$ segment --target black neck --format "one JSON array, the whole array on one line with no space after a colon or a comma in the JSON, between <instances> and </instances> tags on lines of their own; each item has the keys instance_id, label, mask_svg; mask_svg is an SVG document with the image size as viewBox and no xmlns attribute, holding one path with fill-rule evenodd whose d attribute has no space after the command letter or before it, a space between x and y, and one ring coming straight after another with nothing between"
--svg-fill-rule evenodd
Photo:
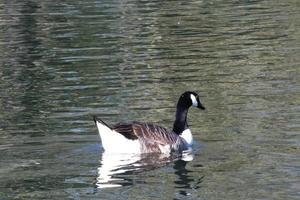
<instances>
[{"instance_id":1,"label":"black neck","mask_svg":"<svg viewBox=\"0 0 300 200\"><path fill-rule=\"evenodd\" d=\"M173 126L173 130L175 133L179 135L180 134L186 129L188 128L187 119L188 107L182 107L179 103L177 106L176 114L176 118Z\"/></svg>"}]
</instances>

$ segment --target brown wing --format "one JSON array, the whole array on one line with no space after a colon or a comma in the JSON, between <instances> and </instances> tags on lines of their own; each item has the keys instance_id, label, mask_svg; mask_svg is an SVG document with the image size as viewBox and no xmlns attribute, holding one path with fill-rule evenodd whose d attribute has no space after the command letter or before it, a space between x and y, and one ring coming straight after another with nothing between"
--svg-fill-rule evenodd
<instances>
[{"instance_id":1,"label":"brown wing","mask_svg":"<svg viewBox=\"0 0 300 200\"><path fill-rule=\"evenodd\" d=\"M133 129L135 133L138 137L139 138L145 141L150 142L158 143L162 145L171 144L175 143L178 138L178 135L174 133L167 130L167 129L155 124L147 123L140 123L140 122L134 124Z\"/></svg>"},{"instance_id":2,"label":"brown wing","mask_svg":"<svg viewBox=\"0 0 300 200\"><path fill-rule=\"evenodd\" d=\"M156 143L162 145L170 144L174 144L177 140L178 139L178 135L172 132L171 132L164 128L155 124L138 122L133 122L131 123L121 123L117 124L113 127L113 131L114 130L121 134L125 137L132 140L138 139L144 142L145 143L152 144Z\"/></svg>"},{"instance_id":3,"label":"brown wing","mask_svg":"<svg viewBox=\"0 0 300 200\"><path fill-rule=\"evenodd\" d=\"M115 125L112 129L117 132L121 134L128 139L133 140L134 140L138 139L137 135L134 132L133 128L133 124L131 123L119 123Z\"/></svg>"},{"instance_id":4,"label":"brown wing","mask_svg":"<svg viewBox=\"0 0 300 200\"><path fill-rule=\"evenodd\" d=\"M167 148L173 149L175 146L177 147L180 141L178 135L173 132L171 132L164 128L160 126L154 124L144 123L135 123L133 127L134 132L138 137L141 143L141 146L142 152L148 153L146 152L162 152L162 148L164 148L167 144Z\"/></svg>"}]
</instances>

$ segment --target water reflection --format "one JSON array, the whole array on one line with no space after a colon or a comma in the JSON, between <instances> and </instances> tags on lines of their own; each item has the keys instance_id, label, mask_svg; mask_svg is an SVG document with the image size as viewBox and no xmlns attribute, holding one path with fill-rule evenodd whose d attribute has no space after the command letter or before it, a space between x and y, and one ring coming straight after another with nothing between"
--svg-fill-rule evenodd
<instances>
[{"instance_id":1,"label":"water reflection","mask_svg":"<svg viewBox=\"0 0 300 200\"><path fill-rule=\"evenodd\" d=\"M186 163L193 160L194 156L192 150L184 152L182 155L177 155L155 154L123 154L111 153L103 152L101 161L101 165L98 169L98 175L96 184L97 188L106 188L119 187L133 184L130 176L134 171L139 173L155 169L161 167L166 166L167 164L175 161L175 167L174 165L175 172L179 177L180 181L174 183L181 185L184 181L184 184L189 184L190 179L184 178L187 177L185 167L181 163Z\"/></svg>"},{"instance_id":2,"label":"water reflection","mask_svg":"<svg viewBox=\"0 0 300 200\"><path fill-rule=\"evenodd\" d=\"M180 194L184 196L190 196L191 194L189 191L190 189L195 190L199 189L204 177L205 176L201 176L200 178L195 179L192 174L189 173L194 172L187 169L186 168L188 162L184 160L176 160L174 164L175 173L178 177L178 180L174 181L175 185L176 183L176 188L180 188L179 193Z\"/></svg>"},{"instance_id":3,"label":"water reflection","mask_svg":"<svg viewBox=\"0 0 300 200\"><path fill-rule=\"evenodd\" d=\"M97 182L96 184L98 188L117 187L121 187L124 183L122 183L124 180L118 176L130 171L134 171L138 169L140 167L136 162L140 160L141 156L138 154L112 154L105 152L102 155L101 165L98 169L98 173Z\"/></svg>"}]
</instances>

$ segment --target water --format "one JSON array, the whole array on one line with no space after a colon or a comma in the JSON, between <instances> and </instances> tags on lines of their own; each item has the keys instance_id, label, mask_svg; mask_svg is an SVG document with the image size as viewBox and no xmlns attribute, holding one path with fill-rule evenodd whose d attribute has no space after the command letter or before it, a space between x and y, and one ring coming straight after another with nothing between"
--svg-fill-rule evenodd
<instances>
[{"instance_id":1,"label":"water","mask_svg":"<svg viewBox=\"0 0 300 200\"><path fill-rule=\"evenodd\" d=\"M0 177L0 199L206 199L300 199L300 105L300 24L300 6L298 1L290 0L282 2L269 0L245 1L87 1L17 1L0 2ZM198 91L207 110L203 113L193 108L189 113L189 124L196 141L191 159L175 159L153 156L109 156L102 152L100 140L91 116L97 114L110 124L120 121L138 120L158 123L170 129L174 120L175 104L180 94L187 90Z\"/></svg>"}]
</instances>

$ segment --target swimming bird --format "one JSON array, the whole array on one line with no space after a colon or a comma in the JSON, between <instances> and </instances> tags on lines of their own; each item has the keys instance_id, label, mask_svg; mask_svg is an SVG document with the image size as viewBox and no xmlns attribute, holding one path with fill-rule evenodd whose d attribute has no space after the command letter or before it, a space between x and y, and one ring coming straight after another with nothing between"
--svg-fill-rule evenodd
<instances>
[{"instance_id":1,"label":"swimming bird","mask_svg":"<svg viewBox=\"0 0 300 200\"><path fill-rule=\"evenodd\" d=\"M173 152L178 153L190 149L193 143L193 138L187 122L188 109L192 106L205 110L205 108L200 101L198 93L187 91L180 96L177 105L175 119L172 130L169 130L157 124L134 121L122 123L118 123L111 127L97 116L94 116L94 120L99 132L101 139L103 149L108 152L115 153L160 153L169 154Z\"/></svg>"}]
</instances>

